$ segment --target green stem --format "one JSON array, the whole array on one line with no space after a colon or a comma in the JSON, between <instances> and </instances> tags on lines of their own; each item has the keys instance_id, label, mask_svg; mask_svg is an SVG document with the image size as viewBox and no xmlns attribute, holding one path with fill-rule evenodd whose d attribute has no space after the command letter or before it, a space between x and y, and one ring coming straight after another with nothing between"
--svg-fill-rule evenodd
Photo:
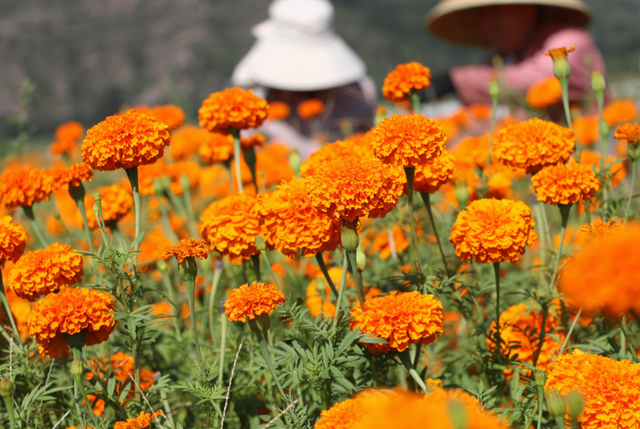
<instances>
[{"instance_id":1,"label":"green stem","mask_svg":"<svg viewBox=\"0 0 640 429\"><path fill-rule=\"evenodd\" d=\"M554 287L558 271L559 263L561 257L566 230L567 225L571 207L571 204L567 205L561 204L558 206L561 212L562 222L560 241L555 261L554 268L549 286L550 289Z\"/></svg>"},{"instance_id":2,"label":"green stem","mask_svg":"<svg viewBox=\"0 0 640 429\"><path fill-rule=\"evenodd\" d=\"M164 231L166 236L174 243L179 242L179 239L171 226L170 218L169 217L168 204L161 195L159 198L160 204L161 220Z\"/></svg>"},{"instance_id":3,"label":"green stem","mask_svg":"<svg viewBox=\"0 0 640 429\"><path fill-rule=\"evenodd\" d=\"M252 265L253 265L254 275L257 283L261 281L260 266L260 255L258 254L253 254L255 255L251 255Z\"/></svg>"},{"instance_id":4,"label":"green stem","mask_svg":"<svg viewBox=\"0 0 640 429\"><path fill-rule=\"evenodd\" d=\"M245 161L250 169L252 176L252 180L257 193L260 192L258 186L256 168L256 156L254 147L253 146L246 149L242 149Z\"/></svg>"},{"instance_id":5,"label":"green stem","mask_svg":"<svg viewBox=\"0 0 640 429\"><path fill-rule=\"evenodd\" d=\"M548 307L545 302L545 305L542 310L542 315L543 317L541 325L541 330L539 336L539 343L538 348L533 359L533 366L535 367L536 365L543 347L546 331L545 332L546 327L546 323L548 314Z\"/></svg>"},{"instance_id":6,"label":"green stem","mask_svg":"<svg viewBox=\"0 0 640 429\"><path fill-rule=\"evenodd\" d=\"M566 429L565 421L564 416L559 416L554 418L558 427L558 429Z\"/></svg>"},{"instance_id":7,"label":"green stem","mask_svg":"<svg viewBox=\"0 0 640 429\"><path fill-rule=\"evenodd\" d=\"M282 290L279 285L275 274L272 269L270 262L268 258L266 250L264 251L260 251L260 253L265 260L265 262L271 276L275 283L278 290L282 292Z\"/></svg>"},{"instance_id":8,"label":"green stem","mask_svg":"<svg viewBox=\"0 0 640 429\"><path fill-rule=\"evenodd\" d=\"M427 394L427 389L425 383L420 377L413 364L409 353L409 349L407 349L399 353L399 356L402 363L408 371L411 376L421 389Z\"/></svg>"},{"instance_id":9,"label":"green stem","mask_svg":"<svg viewBox=\"0 0 640 429\"><path fill-rule=\"evenodd\" d=\"M427 192L421 192L420 194L422 198L428 213L429 217L436 239L443 263L447 276L450 274L443 249L441 243L435 222L430 201L430 194Z\"/></svg>"},{"instance_id":10,"label":"green stem","mask_svg":"<svg viewBox=\"0 0 640 429\"><path fill-rule=\"evenodd\" d=\"M240 130L235 129L230 127L229 130L233 137L234 155L234 160L236 176L237 186L239 193L243 193L243 187L241 175L241 151L240 134Z\"/></svg>"},{"instance_id":11,"label":"green stem","mask_svg":"<svg viewBox=\"0 0 640 429\"><path fill-rule=\"evenodd\" d=\"M219 260L215 265L215 269L212 282L212 285L209 297L208 308L208 321L210 334L212 344L214 337L214 310L215 297L223 270L223 263Z\"/></svg>"},{"instance_id":12,"label":"green stem","mask_svg":"<svg viewBox=\"0 0 640 429\"><path fill-rule=\"evenodd\" d=\"M501 344L500 321L500 313L501 315L500 306L500 262L493 263L495 281L496 285L496 337L495 341L496 345L496 353L500 361L502 361Z\"/></svg>"},{"instance_id":13,"label":"green stem","mask_svg":"<svg viewBox=\"0 0 640 429\"><path fill-rule=\"evenodd\" d=\"M188 297L188 301L190 312L191 327L194 336L194 340L196 347L196 351L199 365L204 378L205 372L204 361L202 357L201 351L198 339L198 335L196 326L195 307L195 278L191 280L184 280L187 289Z\"/></svg>"},{"instance_id":14,"label":"green stem","mask_svg":"<svg viewBox=\"0 0 640 429\"><path fill-rule=\"evenodd\" d=\"M563 105L566 117L568 128L573 129L569 102L568 91L568 78L559 78L560 84L561 84L562 94Z\"/></svg>"},{"instance_id":15,"label":"green stem","mask_svg":"<svg viewBox=\"0 0 640 429\"><path fill-rule=\"evenodd\" d=\"M138 167L132 167L134 168L125 169L131 185L134 200L135 216L135 238L139 237L141 225L141 207L139 187L138 178ZM133 273L135 276L138 257L137 256L137 252L139 249L139 243L136 243L134 248L135 254L134 253Z\"/></svg>"},{"instance_id":16,"label":"green stem","mask_svg":"<svg viewBox=\"0 0 640 429\"><path fill-rule=\"evenodd\" d=\"M94 253L94 249L92 237L90 229L88 223L86 212L86 208L84 203L84 199L77 199L75 202L80 212L88 242L89 248L91 253Z\"/></svg>"},{"instance_id":17,"label":"green stem","mask_svg":"<svg viewBox=\"0 0 640 429\"><path fill-rule=\"evenodd\" d=\"M487 172L489 169L491 164L493 139L494 139L494 131L495 127L496 115L498 104L498 96L492 96L492 113L490 123L489 147L487 160L486 167Z\"/></svg>"},{"instance_id":18,"label":"green stem","mask_svg":"<svg viewBox=\"0 0 640 429\"><path fill-rule=\"evenodd\" d=\"M26 217L27 217L29 223L32 231L36 236L42 247L44 248L48 246L47 242L42 234L42 233L37 224L32 206L22 206Z\"/></svg>"},{"instance_id":19,"label":"green stem","mask_svg":"<svg viewBox=\"0 0 640 429\"><path fill-rule=\"evenodd\" d=\"M78 417L83 428L86 428L86 424L82 415L82 409L80 404L79 393L78 383L74 380L74 397L76 404L76 412L78 413Z\"/></svg>"},{"instance_id":20,"label":"green stem","mask_svg":"<svg viewBox=\"0 0 640 429\"><path fill-rule=\"evenodd\" d=\"M538 395L537 393L538 399L538 405L537 403L538 411L538 416L537 429L541 428L543 410L544 392L544 388L543 386L539 386L537 387Z\"/></svg>"},{"instance_id":21,"label":"green stem","mask_svg":"<svg viewBox=\"0 0 640 429\"><path fill-rule=\"evenodd\" d=\"M582 310L582 308L580 308L577 313L568 331L564 341L558 353L558 356L562 355L569 341L570 337L581 314Z\"/></svg>"},{"instance_id":22,"label":"green stem","mask_svg":"<svg viewBox=\"0 0 640 429\"><path fill-rule=\"evenodd\" d=\"M633 160L632 161L632 168L631 185L629 190L629 194L627 204L625 209L625 213L624 222L626 224L628 219L632 201L634 188L635 186L635 181L637 166L637 160L635 159Z\"/></svg>"},{"instance_id":23,"label":"green stem","mask_svg":"<svg viewBox=\"0 0 640 429\"><path fill-rule=\"evenodd\" d=\"M75 382L78 387L83 398L89 410L89 413L92 419L92 424L93 422L95 429L100 427L97 417L93 411L92 406L82 382L82 377L80 375L73 377L75 378Z\"/></svg>"},{"instance_id":24,"label":"green stem","mask_svg":"<svg viewBox=\"0 0 640 429\"><path fill-rule=\"evenodd\" d=\"M168 271L163 269L164 270L159 270L162 276L165 287L167 291L168 297L171 303L173 324L176 335L176 339L181 342L181 333L179 323L179 312L175 301L172 283L169 275Z\"/></svg>"},{"instance_id":25,"label":"green stem","mask_svg":"<svg viewBox=\"0 0 640 429\"><path fill-rule=\"evenodd\" d=\"M220 346L219 367L218 382L221 386L222 380L224 367L226 346L226 342L227 326L228 320L224 312L222 312L221 321L221 331Z\"/></svg>"},{"instance_id":26,"label":"green stem","mask_svg":"<svg viewBox=\"0 0 640 429\"><path fill-rule=\"evenodd\" d=\"M268 342L267 338L268 334L268 331L262 334L256 333L257 338L259 342L260 348L264 359L271 374L274 379L278 389L283 399L287 397L286 396L275 371L274 365L273 365L268 348Z\"/></svg>"},{"instance_id":27,"label":"green stem","mask_svg":"<svg viewBox=\"0 0 640 429\"><path fill-rule=\"evenodd\" d=\"M140 386L140 370L139 353L138 349L137 340L132 339L132 352L134 364L134 378L136 386ZM141 395L140 391L136 387L135 392L135 397L136 401L141 401Z\"/></svg>"},{"instance_id":28,"label":"green stem","mask_svg":"<svg viewBox=\"0 0 640 429\"><path fill-rule=\"evenodd\" d=\"M4 287L3 278L1 270L0 271L0 297L3 303L7 317L10 321L11 326L16 339L20 340L20 335L11 310L6 294ZM21 341L18 342L21 343Z\"/></svg>"},{"instance_id":29,"label":"green stem","mask_svg":"<svg viewBox=\"0 0 640 429\"><path fill-rule=\"evenodd\" d=\"M352 275L356 284L356 289L358 297L361 307L364 312L364 295L361 283L358 276L357 264L356 259L356 252L346 252L350 261L352 269Z\"/></svg>"},{"instance_id":30,"label":"green stem","mask_svg":"<svg viewBox=\"0 0 640 429\"><path fill-rule=\"evenodd\" d=\"M414 90L411 90L406 96L410 99L414 115L415 114L420 114L420 109L421 105L420 100L420 93Z\"/></svg>"},{"instance_id":31,"label":"green stem","mask_svg":"<svg viewBox=\"0 0 640 429\"><path fill-rule=\"evenodd\" d=\"M337 327L338 320L340 315L340 311L341 305L343 298L344 292L346 288L346 278L348 270L348 259L347 254L348 253L344 252L343 265L343 270L342 275L339 292L337 300L333 323L334 332ZM363 311L364 311L364 307L361 307Z\"/></svg>"},{"instance_id":32,"label":"green stem","mask_svg":"<svg viewBox=\"0 0 640 429\"><path fill-rule=\"evenodd\" d=\"M414 181L415 171L415 167L405 167L405 173L407 181L409 210L410 222L412 237L412 239L414 250L421 272L423 267L419 248L419 244L415 225L414 212L413 195Z\"/></svg>"},{"instance_id":33,"label":"green stem","mask_svg":"<svg viewBox=\"0 0 640 429\"><path fill-rule=\"evenodd\" d=\"M627 329L627 324L626 315L623 315L622 319L621 328L625 342L628 346L630 353L631 353L633 362L635 363L638 361L637 356L634 345L630 339ZM626 356L626 347L622 351L622 357L625 358Z\"/></svg>"},{"instance_id":34,"label":"green stem","mask_svg":"<svg viewBox=\"0 0 640 429\"><path fill-rule=\"evenodd\" d=\"M190 182L187 176L182 176L180 180L181 180L181 185L183 192L183 202L186 209L187 219L187 223L190 234L194 237L198 237L199 235L196 226L196 221L192 202L190 193L191 191Z\"/></svg>"},{"instance_id":35,"label":"green stem","mask_svg":"<svg viewBox=\"0 0 640 429\"><path fill-rule=\"evenodd\" d=\"M338 298L339 294L329 274L321 252L318 252L315 256L316 262L317 260L318 265L322 272L330 288L335 296Z\"/></svg>"},{"instance_id":36,"label":"green stem","mask_svg":"<svg viewBox=\"0 0 640 429\"><path fill-rule=\"evenodd\" d=\"M7 409L7 413L9 417L10 423L10 428L12 429L16 429L15 413L14 409L12 396L8 396L3 397L5 405Z\"/></svg>"}]
</instances>

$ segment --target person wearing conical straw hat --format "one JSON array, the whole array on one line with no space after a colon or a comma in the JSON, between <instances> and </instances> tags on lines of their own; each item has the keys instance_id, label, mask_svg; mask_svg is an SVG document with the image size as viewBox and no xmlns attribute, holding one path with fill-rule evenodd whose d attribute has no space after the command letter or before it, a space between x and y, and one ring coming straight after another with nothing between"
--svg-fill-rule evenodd
<instances>
[{"instance_id":1,"label":"person wearing conical straw hat","mask_svg":"<svg viewBox=\"0 0 640 429\"><path fill-rule=\"evenodd\" d=\"M289 104L291 114L288 120L264 125L265 130L290 143L295 138L292 128L306 138L319 131L331 139L343 138L344 124L348 123L351 130L355 132L369 130L372 125L375 106L375 87L366 73L366 66L362 60L334 30L334 8L328 0L275 0L269 5L269 19L253 27L252 34L258 40L235 68L232 78L234 85L256 88L269 102L280 101ZM320 99L324 105L324 112L312 121L298 117L297 106L308 99ZM291 127L284 127L287 122Z\"/></svg>"},{"instance_id":2,"label":"person wearing conical straw hat","mask_svg":"<svg viewBox=\"0 0 640 429\"><path fill-rule=\"evenodd\" d=\"M505 83L510 89L523 94L534 84L554 74L552 60L541 54L555 48L576 46L568 57L571 69L569 84L569 97L572 102L583 101L589 92L591 72L595 70L606 72L602 56L585 27L591 19L590 9L580 0L441 0L426 16L426 26L429 32L442 39L459 44L493 48L503 60L504 66L501 75ZM454 91L464 104L491 102L488 88L490 80L496 76L496 68L488 65L471 65L454 68L444 75L434 77L433 84L436 94L441 95Z\"/></svg>"}]
</instances>

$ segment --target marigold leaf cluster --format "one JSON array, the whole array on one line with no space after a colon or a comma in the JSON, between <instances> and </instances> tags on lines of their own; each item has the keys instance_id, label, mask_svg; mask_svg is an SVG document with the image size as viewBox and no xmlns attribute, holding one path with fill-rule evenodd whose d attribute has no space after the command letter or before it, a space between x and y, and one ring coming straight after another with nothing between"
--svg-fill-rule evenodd
<instances>
[{"instance_id":1,"label":"marigold leaf cluster","mask_svg":"<svg viewBox=\"0 0 640 429\"><path fill-rule=\"evenodd\" d=\"M28 320L29 332L36 340L40 346L40 353L51 358L57 359L70 350L64 339L63 334L74 335L84 330L85 336L85 347L100 343L108 339L115 326L112 313L115 312L114 299L107 293L84 288L63 288L57 293L51 293L34 304Z\"/></svg>"},{"instance_id":2,"label":"marigold leaf cluster","mask_svg":"<svg viewBox=\"0 0 640 429\"><path fill-rule=\"evenodd\" d=\"M506 127L498 132L494 141L494 153L499 161L513 169L524 169L528 173L534 173L547 166L566 162L575 148L575 137L572 131L554 123L534 118L527 121Z\"/></svg>"},{"instance_id":3,"label":"marigold leaf cluster","mask_svg":"<svg viewBox=\"0 0 640 429\"><path fill-rule=\"evenodd\" d=\"M163 414L160 409L153 414L141 411L137 417L124 421L120 421L115 423L114 429L143 429L150 428L152 421L160 418Z\"/></svg>"},{"instance_id":4,"label":"marigold leaf cluster","mask_svg":"<svg viewBox=\"0 0 640 429\"><path fill-rule=\"evenodd\" d=\"M297 108L297 115L302 119L308 120L320 115L325 111L325 105L323 101L317 98L311 98L313 99L306 100L300 103Z\"/></svg>"},{"instance_id":5,"label":"marigold leaf cluster","mask_svg":"<svg viewBox=\"0 0 640 429\"><path fill-rule=\"evenodd\" d=\"M533 176L531 180L538 200L551 205L567 205L591 199L600 189L600 183L593 171L575 162L570 162L566 165L562 164L545 167Z\"/></svg>"},{"instance_id":6,"label":"marigold leaf cluster","mask_svg":"<svg viewBox=\"0 0 640 429\"><path fill-rule=\"evenodd\" d=\"M186 119L186 115L182 108L169 104L167 105L155 106L151 107L146 105L139 105L132 108L134 110L147 115L165 125L169 131L173 130L183 125Z\"/></svg>"},{"instance_id":7,"label":"marigold leaf cluster","mask_svg":"<svg viewBox=\"0 0 640 429\"><path fill-rule=\"evenodd\" d=\"M366 139L361 138L357 140L340 140L323 146L310 155L300 168L300 173L302 177L307 177L313 175L322 163L336 159L341 157L345 157L361 159L374 158L373 151Z\"/></svg>"},{"instance_id":8,"label":"marigold leaf cluster","mask_svg":"<svg viewBox=\"0 0 640 429\"><path fill-rule=\"evenodd\" d=\"M531 212L528 206L519 201L490 199L481 199L471 203L464 210L459 213L451 232L450 241L454 246L457 256L463 261L474 260L479 263L515 262L524 254L527 244L530 248L535 242L537 235L533 227L535 223L531 216Z\"/></svg>"},{"instance_id":9,"label":"marigold leaf cluster","mask_svg":"<svg viewBox=\"0 0 640 429\"><path fill-rule=\"evenodd\" d=\"M628 123L619 126L614 134L614 138L621 140L626 140L629 144L636 145L640 144L640 126L636 123Z\"/></svg>"},{"instance_id":10,"label":"marigold leaf cluster","mask_svg":"<svg viewBox=\"0 0 640 429\"><path fill-rule=\"evenodd\" d=\"M4 171L0 176L0 205L10 209L15 209L18 207L31 206L35 203L48 199L55 186L54 178L49 172L35 168L29 167L22 167L18 168L10 168Z\"/></svg>"},{"instance_id":11,"label":"marigold leaf cluster","mask_svg":"<svg viewBox=\"0 0 640 429\"><path fill-rule=\"evenodd\" d=\"M427 163L417 166L415 170L414 181L414 191L428 193L432 194L436 192L446 183L450 182L454 176L455 166L454 162L456 158L444 149L440 155ZM408 191L405 185L405 193Z\"/></svg>"},{"instance_id":12,"label":"marigold leaf cluster","mask_svg":"<svg viewBox=\"0 0 640 429\"><path fill-rule=\"evenodd\" d=\"M230 321L239 321L246 322L247 318L253 319L263 314L271 314L276 307L285 301L285 296L274 285L262 283L258 283L254 281L250 284L245 284L231 291L227 300L224 305L226 315Z\"/></svg>"},{"instance_id":13,"label":"marigold leaf cluster","mask_svg":"<svg viewBox=\"0 0 640 429\"><path fill-rule=\"evenodd\" d=\"M611 103L604 107L602 115L604 119L610 127L623 122L627 122L635 120L638 115L638 111L635 102L630 100L618 100Z\"/></svg>"},{"instance_id":14,"label":"marigold leaf cluster","mask_svg":"<svg viewBox=\"0 0 640 429\"><path fill-rule=\"evenodd\" d=\"M63 288L69 287L81 281L83 273L83 265L82 256L74 251L71 246L55 242L44 249L29 252L19 259L9 274L8 284L16 293L20 297L33 302L40 296L48 294Z\"/></svg>"},{"instance_id":15,"label":"marigold leaf cluster","mask_svg":"<svg viewBox=\"0 0 640 429\"><path fill-rule=\"evenodd\" d=\"M175 256L179 264L187 258L192 257L196 257L203 260L208 258L208 251L205 240L193 238L188 239L183 239L178 243L171 245L170 249L166 250L163 254L163 259L168 259L173 256Z\"/></svg>"},{"instance_id":16,"label":"marigold leaf cluster","mask_svg":"<svg viewBox=\"0 0 640 429\"><path fill-rule=\"evenodd\" d=\"M406 64L400 64L391 72L385 78L382 89L383 96L389 101L400 104L408 102L407 94L412 91L419 92L430 86L431 72L428 68L417 62L411 62Z\"/></svg>"},{"instance_id":17,"label":"marigold leaf cluster","mask_svg":"<svg viewBox=\"0 0 640 429\"><path fill-rule=\"evenodd\" d=\"M257 254L258 250L255 245L255 236L261 233L258 214L256 210L257 199L254 195L245 194L234 194L212 203L204 210L201 216L201 236L208 242L212 249L232 259L248 259L253 255Z\"/></svg>"},{"instance_id":18,"label":"marigold leaf cluster","mask_svg":"<svg viewBox=\"0 0 640 429\"><path fill-rule=\"evenodd\" d=\"M558 357L550 367L545 389L556 388L563 396L574 390L580 392L585 405L583 411L578 418L578 422L581 428L585 429L624 428L637 427L640 423L640 404L637 399L640 394L640 364L633 364L628 360L617 361L607 357L584 353L579 350L574 350L573 354L566 354Z\"/></svg>"},{"instance_id":19,"label":"marigold leaf cluster","mask_svg":"<svg viewBox=\"0 0 640 429\"><path fill-rule=\"evenodd\" d=\"M527 91L526 96L527 104L534 109L546 109L560 102L562 98L562 89L559 81L555 76L551 76L533 84Z\"/></svg>"},{"instance_id":20,"label":"marigold leaf cluster","mask_svg":"<svg viewBox=\"0 0 640 429\"><path fill-rule=\"evenodd\" d=\"M81 147L82 160L94 170L105 171L110 171L122 168L126 169L154 163L164 155L164 148L170 144L170 134L166 125L146 115L130 109L128 112L122 115L111 116L89 129Z\"/></svg>"},{"instance_id":21,"label":"marigold leaf cluster","mask_svg":"<svg viewBox=\"0 0 640 429\"><path fill-rule=\"evenodd\" d=\"M78 187L85 181L93 182L93 171L89 165L82 163L76 163L69 167L63 166L54 167L50 172L50 173L54 180L54 188L57 189L67 190L71 187Z\"/></svg>"},{"instance_id":22,"label":"marigold leaf cluster","mask_svg":"<svg viewBox=\"0 0 640 429\"><path fill-rule=\"evenodd\" d=\"M134 204L132 193L123 185L115 184L110 186L101 188L97 190L101 195L101 202L102 216L106 226L113 225L126 216L131 210ZM85 206L88 224L91 229L97 229L98 225L95 212L93 211L94 201L91 195L85 196Z\"/></svg>"},{"instance_id":23,"label":"marigold leaf cluster","mask_svg":"<svg viewBox=\"0 0 640 429\"><path fill-rule=\"evenodd\" d=\"M317 210L337 220L355 221L358 217L367 216L371 218L383 217L394 208L403 189L404 180L404 173L401 169L386 165L377 159L369 159L361 160L353 158L342 157L335 160L326 162L319 166L315 174L306 178L307 191L312 204Z\"/></svg>"},{"instance_id":24,"label":"marigold leaf cluster","mask_svg":"<svg viewBox=\"0 0 640 429\"><path fill-rule=\"evenodd\" d=\"M198 112L200 126L214 133L229 134L229 128L237 129L236 130L259 127L267 117L268 113L268 105L267 101L255 95L252 90L244 90L238 87L234 87L213 93L204 101Z\"/></svg>"},{"instance_id":25,"label":"marigold leaf cluster","mask_svg":"<svg viewBox=\"0 0 640 429\"><path fill-rule=\"evenodd\" d=\"M438 124L431 119L419 114L407 115L399 115L395 114L383 120L374 130L374 137L372 145L375 156L387 164L405 167L414 167L431 161L442 153L447 138Z\"/></svg>"},{"instance_id":26,"label":"marigold leaf cluster","mask_svg":"<svg viewBox=\"0 0 640 429\"><path fill-rule=\"evenodd\" d=\"M16 262L22 255L26 247L27 234L24 228L17 224L13 223L13 218L10 216L4 216L0 218L0 267L2 267L6 261Z\"/></svg>"},{"instance_id":27,"label":"marigold leaf cluster","mask_svg":"<svg viewBox=\"0 0 640 429\"><path fill-rule=\"evenodd\" d=\"M387 340L389 344L364 344L373 353L386 353L390 351L404 351L412 344L429 344L436 340L438 335L442 335L444 322L442 304L432 295L422 295L415 291L405 293L394 291L387 295L370 299L364 302L364 312L358 303L352 308L350 326L353 331L359 327L362 333Z\"/></svg>"}]
</instances>

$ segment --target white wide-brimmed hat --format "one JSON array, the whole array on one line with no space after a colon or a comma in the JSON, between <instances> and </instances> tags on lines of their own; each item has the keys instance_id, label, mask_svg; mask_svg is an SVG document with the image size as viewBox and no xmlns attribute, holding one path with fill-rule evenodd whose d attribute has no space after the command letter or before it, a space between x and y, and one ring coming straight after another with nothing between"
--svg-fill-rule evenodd
<instances>
[{"instance_id":1,"label":"white wide-brimmed hat","mask_svg":"<svg viewBox=\"0 0 640 429\"><path fill-rule=\"evenodd\" d=\"M564 23L585 26L591 19L590 9L580 0L441 0L429 13L426 18L426 24L428 31L441 38L449 41L464 44L486 46L491 45L479 28L475 9L484 6L525 4L543 6L545 10L542 16L544 23Z\"/></svg>"},{"instance_id":2,"label":"white wide-brimmed hat","mask_svg":"<svg viewBox=\"0 0 640 429\"><path fill-rule=\"evenodd\" d=\"M255 26L251 32L257 39L255 44L235 68L232 78L234 84L242 86L259 85L276 89L296 91L310 91L334 88L358 81L366 76L366 66L360 58L334 30L334 8L328 0L276 0L269 6L269 19Z\"/></svg>"}]
</instances>

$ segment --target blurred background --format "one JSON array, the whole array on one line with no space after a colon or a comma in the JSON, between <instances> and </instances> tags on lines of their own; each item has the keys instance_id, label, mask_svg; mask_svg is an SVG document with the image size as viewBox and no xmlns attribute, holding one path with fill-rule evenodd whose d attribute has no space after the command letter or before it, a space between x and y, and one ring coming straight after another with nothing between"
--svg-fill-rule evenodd
<instances>
[{"instance_id":1,"label":"blurred background","mask_svg":"<svg viewBox=\"0 0 640 429\"><path fill-rule=\"evenodd\" d=\"M266 18L269 1L263 0L0 0L0 130L0 145L16 133L15 119L21 113L21 104L29 100L27 125L36 136L49 137L57 125L67 120L77 120L89 127L116 112L124 105L173 103L182 107L192 121L196 116L197 108L210 93L229 86L232 69L253 44L250 28ZM435 73L447 70L452 66L486 61L490 52L443 43L424 31L424 15L438 0L334 0L337 30L365 61L379 91L385 75L399 63L417 61L429 67ZM637 94L640 80L640 0L584 0L592 8L594 19L589 29L605 58L614 93Z\"/></svg>"}]
</instances>

